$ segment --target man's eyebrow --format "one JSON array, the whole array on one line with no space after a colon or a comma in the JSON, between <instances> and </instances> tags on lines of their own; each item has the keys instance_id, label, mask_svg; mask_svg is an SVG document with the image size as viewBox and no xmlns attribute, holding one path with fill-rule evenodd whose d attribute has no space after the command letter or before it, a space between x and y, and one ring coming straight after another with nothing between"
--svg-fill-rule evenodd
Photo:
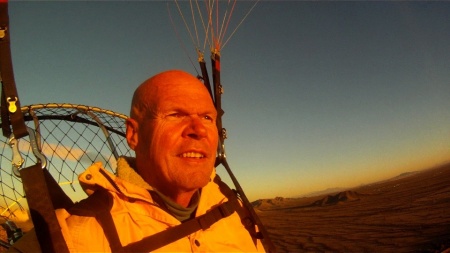
<instances>
[{"instance_id":1,"label":"man's eyebrow","mask_svg":"<svg viewBox=\"0 0 450 253\"><path fill-rule=\"evenodd\" d=\"M190 108L186 108L182 106L176 105L165 105L165 106L158 108L161 109L163 111L168 112L172 111L183 112L190 114L191 110ZM196 113L201 114L217 114L217 112L215 108L209 108L203 107L198 110L196 108Z\"/></svg>"},{"instance_id":2,"label":"man's eyebrow","mask_svg":"<svg viewBox=\"0 0 450 253\"><path fill-rule=\"evenodd\" d=\"M188 110L184 109L182 108L184 107L176 106L167 105L159 108L164 112L185 112Z\"/></svg>"}]
</instances>

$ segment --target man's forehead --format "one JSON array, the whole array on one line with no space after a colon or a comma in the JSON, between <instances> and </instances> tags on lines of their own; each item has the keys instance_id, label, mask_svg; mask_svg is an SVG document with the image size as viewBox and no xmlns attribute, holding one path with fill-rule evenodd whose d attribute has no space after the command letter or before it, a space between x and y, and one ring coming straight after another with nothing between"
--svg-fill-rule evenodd
<instances>
[{"instance_id":1,"label":"man's forehead","mask_svg":"<svg viewBox=\"0 0 450 253\"><path fill-rule=\"evenodd\" d=\"M156 99L157 106L162 109L162 108L179 109L189 109L193 110L194 109L198 111L206 111L210 112L215 110L214 104L211 98L207 92L191 92L193 91L186 92L182 92L182 90L173 89L177 92L169 92L161 94Z\"/></svg>"},{"instance_id":2,"label":"man's forehead","mask_svg":"<svg viewBox=\"0 0 450 253\"><path fill-rule=\"evenodd\" d=\"M205 94L210 97L208 90L202 82L196 78L190 75L183 75L167 74L155 79L150 81L148 85L148 89L149 93L155 93L159 96L163 95L172 96L178 96L184 94L189 97L201 97L205 95Z\"/></svg>"},{"instance_id":3,"label":"man's forehead","mask_svg":"<svg viewBox=\"0 0 450 253\"><path fill-rule=\"evenodd\" d=\"M195 77L185 72L174 70L176 71L168 71L157 75L149 79L138 88L138 98L142 103L147 104L151 107L159 107L163 105L177 104L181 105L187 103L199 103L204 107L214 107L212 99L207 89L203 83Z\"/></svg>"}]
</instances>

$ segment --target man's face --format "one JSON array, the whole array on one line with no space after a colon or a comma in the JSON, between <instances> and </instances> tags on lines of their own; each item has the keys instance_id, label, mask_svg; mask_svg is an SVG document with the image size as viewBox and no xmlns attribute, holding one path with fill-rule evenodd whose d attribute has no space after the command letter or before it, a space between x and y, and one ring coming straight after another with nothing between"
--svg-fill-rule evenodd
<instances>
[{"instance_id":1,"label":"man's face","mask_svg":"<svg viewBox=\"0 0 450 253\"><path fill-rule=\"evenodd\" d=\"M177 79L171 78L165 82L160 83L149 92L150 108L143 116L139 123L138 132L138 143L135 149L136 153L138 171L145 180L161 191L170 193L195 190L205 186L208 182L214 166L218 141L218 134L216 124L217 113L208 92L201 82L193 78L185 78Z\"/></svg>"}]
</instances>

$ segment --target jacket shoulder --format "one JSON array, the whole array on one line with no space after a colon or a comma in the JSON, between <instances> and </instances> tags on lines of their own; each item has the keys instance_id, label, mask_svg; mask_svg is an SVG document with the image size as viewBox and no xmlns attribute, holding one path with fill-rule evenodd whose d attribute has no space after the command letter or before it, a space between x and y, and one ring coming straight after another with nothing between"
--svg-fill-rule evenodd
<instances>
[{"instance_id":1,"label":"jacket shoulder","mask_svg":"<svg viewBox=\"0 0 450 253\"><path fill-rule=\"evenodd\" d=\"M86 198L75 204L70 209L57 209L56 214L65 240L70 251L100 252L109 251L110 249L102 227L98 221L97 217L101 216L108 212L108 215L112 205L112 196L106 189L99 189Z\"/></svg>"}]
</instances>

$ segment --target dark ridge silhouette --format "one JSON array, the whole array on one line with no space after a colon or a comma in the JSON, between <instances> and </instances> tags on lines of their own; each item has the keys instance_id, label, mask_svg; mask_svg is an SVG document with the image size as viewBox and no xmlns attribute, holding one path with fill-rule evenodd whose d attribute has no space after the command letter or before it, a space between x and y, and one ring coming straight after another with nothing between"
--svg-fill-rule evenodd
<instances>
[{"instance_id":1,"label":"dark ridge silhouette","mask_svg":"<svg viewBox=\"0 0 450 253\"><path fill-rule=\"evenodd\" d=\"M343 191L345 192L340 192L334 195L329 195L321 199L316 201L312 204L309 206L319 206L334 205L349 201L355 201L360 200L360 196L362 195L354 191Z\"/></svg>"}]
</instances>

